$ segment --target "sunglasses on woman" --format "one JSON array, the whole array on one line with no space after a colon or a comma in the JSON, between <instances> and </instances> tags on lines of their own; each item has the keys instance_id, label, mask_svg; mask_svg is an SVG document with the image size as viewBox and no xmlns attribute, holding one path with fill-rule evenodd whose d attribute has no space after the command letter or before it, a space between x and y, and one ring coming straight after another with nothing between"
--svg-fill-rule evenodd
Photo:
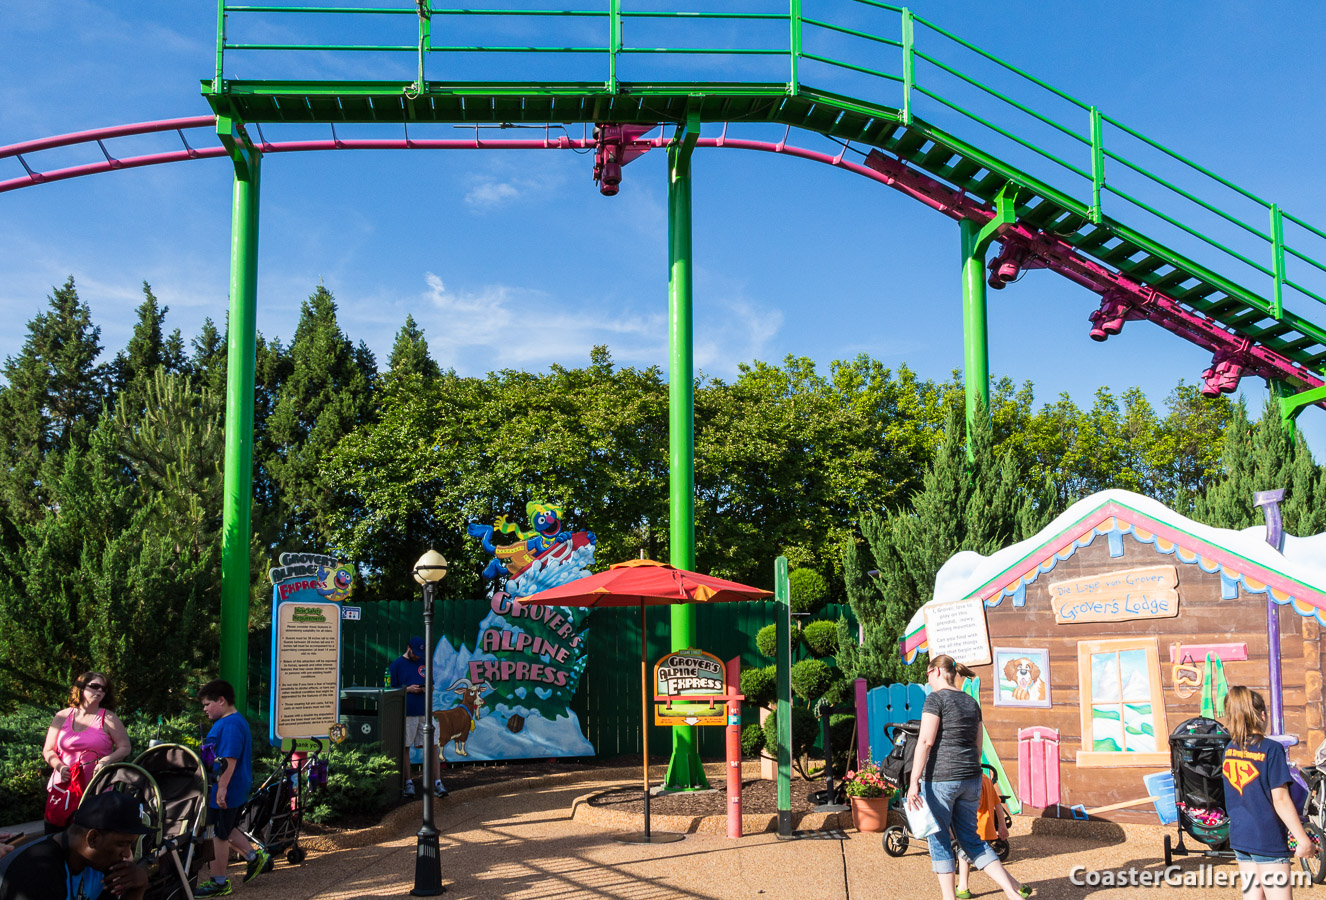
<instances>
[{"instance_id":1,"label":"sunglasses on woman","mask_svg":"<svg viewBox=\"0 0 1326 900\"><path fill-rule=\"evenodd\" d=\"M83 689L89 691L94 691L105 692L107 687L103 684L97 683L92 683L83 685Z\"/></svg>"}]
</instances>

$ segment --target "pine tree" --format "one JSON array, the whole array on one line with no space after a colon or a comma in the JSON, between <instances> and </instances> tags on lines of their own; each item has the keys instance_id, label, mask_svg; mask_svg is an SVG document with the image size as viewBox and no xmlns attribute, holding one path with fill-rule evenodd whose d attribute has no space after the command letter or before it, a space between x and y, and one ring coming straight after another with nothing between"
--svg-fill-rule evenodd
<instances>
[{"instance_id":1,"label":"pine tree","mask_svg":"<svg viewBox=\"0 0 1326 900\"><path fill-rule=\"evenodd\" d=\"M390 356L387 377L393 380L402 380L416 375L426 383L437 379L442 374L439 365L431 358L423 330L418 327L412 315L407 315L406 321L398 333Z\"/></svg>"},{"instance_id":2,"label":"pine tree","mask_svg":"<svg viewBox=\"0 0 1326 900\"><path fill-rule=\"evenodd\" d=\"M289 510L289 526L281 541L291 548L324 546L330 530L328 515L339 500L337 485L320 474L320 463L345 436L370 420L376 371L373 355L362 342L357 347L342 333L337 322L335 301L330 291L320 284L301 308L301 318L289 351L289 374L281 382L275 405L266 421L266 440L272 452L267 465L283 506Z\"/></svg>"},{"instance_id":3,"label":"pine tree","mask_svg":"<svg viewBox=\"0 0 1326 900\"><path fill-rule=\"evenodd\" d=\"M1225 436L1220 463L1220 477L1195 501L1194 516L1199 520L1218 527L1241 529L1265 522L1263 511L1254 505L1254 493L1284 488L1286 493L1280 506L1285 532L1297 535L1311 535L1326 530L1326 472L1315 464L1305 441L1285 428L1275 405L1269 401L1255 427L1249 420L1245 404L1241 400L1234 408Z\"/></svg>"},{"instance_id":4,"label":"pine tree","mask_svg":"<svg viewBox=\"0 0 1326 900\"><path fill-rule=\"evenodd\" d=\"M849 678L864 677L871 684L922 680L924 664L903 665L898 644L913 613L933 597L936 575L944 563L959 550L970 550L986 555L1040 530L1055 513L1055 486L1047 480L1043 485L1027 485L1011 449L996 457L993 450L993 429L983 412L977 413L975 426L964 442L964 423L957 405L949 406L943 438L908 507L864 515L860 526L867 548L850 543L844 552L844 573L849 603L863 630L862 645L841 625L839 664ZM967 443L974 458L968 462Z\"/></svg>"},{"instance_id":5,"label":"pine tree","mask_svg":"<svg viewBox=\"0 0 1326 900\"><path fill-rule=\"evenodd\" d=\"M72 276L49 297L50 307L28 323L28 335L18 357L8 357L2 370L7 383L0 391L0 500L8 517L17 522L32 522L44 505L49 478L41 477L47 458L84 444L99 415L104 397L105 369L95 363L101 352L100 329L92 325L90 309L79 300Z\"/></svg>"},{"instance_id":6,"label":"pine tree","mask_svg":"<svg viewBox=\"0 0 1326 900\"><path fill-rule=\"evenodd\" d=\"M193 351L189 359L188 366L190 372L201 379L202 383L214 390L224 391L226 382L227 347L226 336L218 330L212 319L208 317L204 321L198 333L191 341Z\"/></svg>"},{"instance_id":7,"label":"pine tree","mask_svg":"<svg viewBox=\"0 0 1326 900\"><path fill-rule=\"evenodd\" d=\"M114 387L116 391L125 390L144 378L150 378L157 368L167 364L168 357L162 327L170 307L161 307L148 282L143 281L144 302L137 309L138 319L126 350L119 353L112 365Z\"/></svg>"}]
</instances>

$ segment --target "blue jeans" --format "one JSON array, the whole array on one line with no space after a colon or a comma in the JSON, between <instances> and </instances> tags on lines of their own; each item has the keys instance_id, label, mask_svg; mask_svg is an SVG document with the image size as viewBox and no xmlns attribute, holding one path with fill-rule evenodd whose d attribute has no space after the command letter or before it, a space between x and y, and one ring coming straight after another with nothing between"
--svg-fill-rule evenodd
<instances>
[{"instance_id":1,"label":"blue jeans","mask_svg":"<svg viewBox=\"0 0 1326 900\"><path fill-rule=\"evenodd\" d=\"M957 867L951 841L955 838L974 868L983 869L998 859L997 854L977 834L977 817L982 781L979 775L965 779L950 781L920 782L921 795L941 828L938 832L928 837L933 872L941 874L954 872Z\"/></svg>"}]
</instances>

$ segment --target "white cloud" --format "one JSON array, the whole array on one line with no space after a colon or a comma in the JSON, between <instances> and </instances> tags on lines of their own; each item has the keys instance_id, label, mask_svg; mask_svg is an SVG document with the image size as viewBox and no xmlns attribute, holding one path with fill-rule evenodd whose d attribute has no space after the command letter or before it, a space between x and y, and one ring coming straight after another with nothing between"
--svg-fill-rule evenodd
<instances>
[{"instance_id":1,"label":"white cloud","mask_svg":"<svg viewBox=\"0 0 1326 900\"><path fill-rule=\"evenodd\" d=\"M428 271L421 306L414 314L426 331L432 355L444 366L454 366L464 374L479 374L506 367L532 369L555 363L574 366L584 362L594 344L607 344L617 362L628 365L666 365L668 352L666 291L661 287L650 297L585 292L577 296L559 296L543 289L492 283L472 289L450 290L440 276ZM707 300L706 325L697 327L695 367L724 376L735 372L737 363L757 356L781 327L782 313L764 308L737 292Z\"/></svg>"},{"instance_id":2,"label":"white cloud","mask_svg":"<svg viewBox=\"0 0 1326 900\"><path fill-rule=\"evenodd\" d=\"M522 191L513 182L499 182L484 180L467 191L464 198L466 204L473 208L490 209L515 200L521 196Z\"/></svg>"}]
</instances>

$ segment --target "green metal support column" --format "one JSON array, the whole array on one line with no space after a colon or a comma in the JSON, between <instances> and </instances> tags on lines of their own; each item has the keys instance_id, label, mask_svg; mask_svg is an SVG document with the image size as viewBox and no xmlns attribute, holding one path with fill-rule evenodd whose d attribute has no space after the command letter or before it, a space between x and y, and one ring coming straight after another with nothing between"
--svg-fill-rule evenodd
<instances>
[{"instance_id":1,"label":"green metal support column","mask_svg":"<svg viewBox=\"0 0 1326 900\"><path fill-rule=\"evenodd\" d=\"M966 417L968 428L972 428L978 409L990 410L985 264L986 242L978 241L978 226L976 222L965 219L960 222L962 250L963 327L964 341L964 378L966 389Z\"/></svg>"},{"instance_id":2,"label":"green metal support column","mask_svg":"<svg viewBox=\"0 0 1326 900\"><path fill-rule=\"evenodd\" d=\"M778 836L789 839L793 834L791 811L791 687L790 683L791 647L790 585L787 558L781 555L775 561L776 695Z\"/></svg>"},{"instance_id":3,"label":"green metal support column","mask_svg":"<svg viewBox=\"0 0 1326 900\"><path fill-rule=\"evenodd\" d=\"M248 662L247 658L250 585L249 537L251 533L251 519L256 333L256 282L259 215L260 155L230 119L218 116L218 132L230 152L235 170L233 193L223 497L221 610L220 615L220 677L234 685L237 708L246 710Z\"/></svg>"},{"instance_id":4,"label":"green metal support column","mask_svg":"<svg viewBox=\"0 0 1326 900\"><path fill-rule=\"evenodd\" d=\"M694 518L693 325L692 315L691 158L700 130L698 116L689 116L668 147L669 175L669 309L670 563L678 568L693 569L695 562ZM672 727L673 747L664 786L668 790L706 789L709 785L698 756L698 729L692 725ZM696 647L696 612L692 605L671 606L671 650Z\"/></svg>"}]
</instances>

